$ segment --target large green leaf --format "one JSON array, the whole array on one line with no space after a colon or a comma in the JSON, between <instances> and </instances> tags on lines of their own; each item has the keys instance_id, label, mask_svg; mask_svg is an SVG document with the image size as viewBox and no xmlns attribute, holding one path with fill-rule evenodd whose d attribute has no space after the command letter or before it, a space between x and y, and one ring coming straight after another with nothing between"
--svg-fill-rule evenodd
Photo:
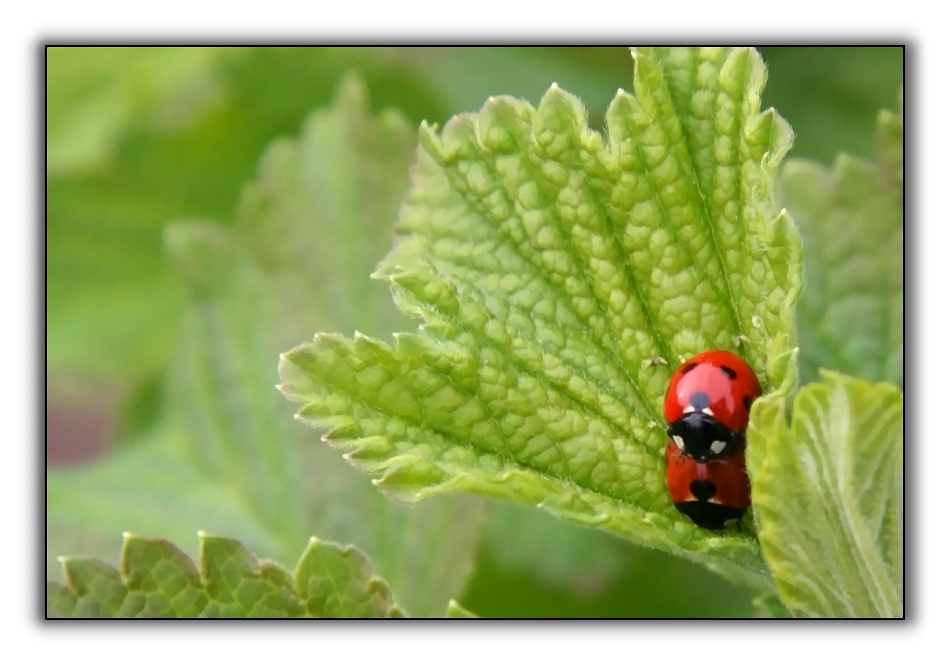
<instances>
[{"instance_id":1,"label":"large green leaf","mask_svg":"<svg viewBox=\"0 0 950 665\"><path fill-rule=\"evenodd\" d=\"M382 618L403 616L386 582L374 575L366 556L352 546L346 547L312 538L292 574L276 563L258 560L236 540L200 534L200 556L197 568L184 552L165 540L140 538L125 533L119 571L100 561L62 557L66 583L47 582L47 608L62 617L125 617L234 618L257 617L282 618Z\"/></svg>"},{"instance_id":2,"label":"large green leaf","mask_svg":"<svg viewBox=\"0 0 950 665\"><path fill-rule=\"evenodd\" d=\"M839 155L831 171L811 161L789 160L781 173L781 198L799 225L803 237L805 284L798 315L803 380L816 379L819 366L876 381L885 380L903 386L903 253L903 115L902 104L897 114L882 110L878 117L878 163L871 163L846 155Z\"/></svg>"},{"instance_id":3,"label":"large green leaf","mask_svg":"<svg viewBox=\"0 0 950 665\"><path fill-rule=\"evenodd\" d=\"M376 476L375 485L394 498L414 502L443 491L466 491L537 504L559 516L690 557L755 583L768 578L755 538L749 532L716 534L700 529L678 513L667 497L663 474L664 427L660 407L672 369L687 356L711 348L737 348L759 374L766 390L787 392L795 383L793 306L800 290L800 243L792 223L774 207L774 173L792 138L789 128L774 111L759 111L766 70L756 51L746 49L656 49L636 55L635 96L620 91L607 112L607 138L588 129L582 103L554 85L537 108L509 98L491 98L479 114L455 117L441 133L423 125L412 188L400 216L397 244L376 273L391 283L401 309L424 320L419 334L399 334L393 347L359 333L352 340L328 333L281 356L282 392L303 405L297 417L327 431L325 436L351 463Z\"/></svg>"},{"instance_id":4,"label":"large green leaf","mask_svg":"<svg viewBox=\"0 0 950 665\"><path fill-rule=\"evenodd\" d=\"M795 398L790 428L785 419L783 399L769 397L754 405L749 428L747 461L752 483L752 495L763 552L772 570L782 602L795 613L807 616L842 617L897 617L903 614L903 395L892 384L877 384L823 370L821 382L804 387Z\"/></svg>"}]
</instances>

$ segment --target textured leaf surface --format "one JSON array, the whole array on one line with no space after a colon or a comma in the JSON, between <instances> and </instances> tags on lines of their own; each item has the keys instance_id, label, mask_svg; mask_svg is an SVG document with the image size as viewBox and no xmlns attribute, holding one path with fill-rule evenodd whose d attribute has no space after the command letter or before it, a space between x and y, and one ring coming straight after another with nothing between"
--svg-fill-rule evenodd
<instances>
[{"instance_id":1,"label":"textured leaf surface","mask_svg":"<svg viewBox=\"0 0 950 665\"><path fill-rule=\"evenodd\" d=\"M781 198L799 224L803 238L805 284L798 315L803 380L814 380L820 366L875 381L885 380L903 386L903 255L903 107L896 113L882 111L878 117L878 152L876 164L840 154L831 170L809 161L790 160L783 169L780 181Z\"/></svg>"},{"instance_id":2,"label":"textured leaf surface","mask_svg":"<svg viewBox=\"0 0 950 665\"><path fill-rule=\"evenodd\" d=\"M799 615L833 617L895 617L903 615L903 396L892 384L875 384L823 370L821 382L804 387L795 398L790 427L785 421L782 399L766 399L754 406L748 434L747 462L752 480L752 494L763 552L773 572L782 602Z\"/></svg>"},{"instance_id":3,"label":"textured leaf surface","mask_svg":"<svg viewBox=\"0 0 950 665\"><path fill-rule=\"evenodd\" d=\"M472 567L485 515L485 501L474 497L451 497L412 509L389 502L335 453L317 444L315 433L292 422L293 409L275 389L275 360L281 349L308 337L315 328L363 328L379 333L394 331L397 312L386 287L367 278L390 239L392 222L408 185L408 169L414 138L406 121L393 112L370 116L364 88L352 78L343 85L335 107L312 114L298 141L277 140L262 158L257 179L245 189L233 230L212 222L179 222L166 227L165 238L174 271L180 276L189 297L167 391L173 427L152 447L109 462L99 469L50 474L50 521L55 534L50 543L71 546L51 553L95 554L110 560L116 534L126 530L149 533L183 543L199 528L237 536L255 550L289 565L298 555L299 544L314 534L361 547L401 596L404 608L418 616L443 616L448 600L459 593Z\"/></svg>"},{"instance_id":4,"label":"textured leaf surface","mask_svg":"<svg viewBox=\"0 0 950 665\"><path fill-rule=\"evenodd\" d=\"M699 560L759 581L767 576L755 539L748 533L710 534L679 515L667 497L663 476L662 398L673 368L688 355L711 348L739 348L769 390L788 391L795 382L793 306L800 288L800 244L794 226L773 205L775 168L791 142L791 131L774 111L760 112L759 101L766 70L753 50L648 50L636 56L635 96L619 91L607 114L608 140L589 129L581 102L553 86L537 109L509 98L491 98L479 114L458 116L440 133L423 125L411 191L400 216L397 244L376 273L391 283L399 307L425 321L419 334L399 334L393 347L358 333L353 340L329 333L282 356L280 367L284 394L303 405L297 416L320 428L330 428L325 439L345 450L348 461L376 476L376 485L395 498L414 502L441 491L467 491L541 505L556 515Z\"/></svg>"},{"instance_id":5,"label":"textured leaf surface","mask_svg":"<svg viewBox=\"0 0 950 665\"><path fill-rule=\"evenodd\" d=\"M47 582L47 606L54 614L65 617L158 617L219 618L270 617L355 618L394 617L402 614L385 582L374 575L365 556L355 548L312 539L292 574L273 562L259 561L238 541L199 533L200 556L197 568L187 555L166 540L141 538L125 534L119 571L101 561L63 557L62 563L67 583Z\"/></svg>"}]
</instances>

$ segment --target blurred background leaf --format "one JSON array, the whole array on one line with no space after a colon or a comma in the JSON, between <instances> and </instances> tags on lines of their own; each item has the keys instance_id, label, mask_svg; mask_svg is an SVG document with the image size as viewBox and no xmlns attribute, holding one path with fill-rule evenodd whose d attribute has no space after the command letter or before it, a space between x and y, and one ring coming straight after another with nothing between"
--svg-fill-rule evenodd
<instances>
[{"instance_id":1,"label":"blurred background leaf","mask_svg":"<svg viewBox=\"0 0 950 665\"><path fill-rule=\"evenodd\" d=\"M903 195L903 107L897 112L882 109L878 115L878 151L876 163L840 153L830 169L812 160L788 160L781 173L779 195L795 219L802 234L804 249L804 278L806 285L797 314L801 351L802 382L817 380L820 368L831 369L874 381L886 380L903 387L904 200Z\"/></svg>"},{"instance_id":2,"label":"blurred background leaf","mask_svg":"<svg viewBox=\"0 0 950 665\"><path fill-rule=\"evenodd\" d=\"M299 140L277 139L263 154L255 181L245 187L232 228L208 221L179 221L165 226L164 235L173 273L185 288L187 301L166 383L167 410L159 422L173 433L151 447L131 448L85 470L50 473L48 494L50 525L83 523L100 534L116 528L189 542L180 531L197 527L243 538L258 551L289 565L312 534L359 544L392 582L401 603L416 616L440 615L467 578L480 537L486 502L473 497L434 502L417 512L389 503L310 432L293 422L293 410L274 389L277 356L289 343L304 340L318 327L358 326L379 333L393 330L395 306L384 289L371 298L359 275L368 275L389 242L389 227L407 187L414 135L404 117L392 112L370 117L364 88L355 78L344 80L335 105L310 115Z\"/></svg>"},{"instance_id":3,"label":"blurred background leaf","mask_svg":"<svg viewBox=\"0 0 950 665\"><path fill-rule=\"evenodd\" d=\"M294 160L283 141L262 152L278 136L297 137L309 112L329 105L346 72L355 72L365 81L372 112L394 107L415 127L423 119L442 124L456 113L479 109L489 95L510 94L536 104L552 82L584 99L592 128L602 129L604 112L619 87L632 88L632 62L627 48L505 48L435 48L49 49L47 57L47 450L51 471L48 494L48 553L116 557L123 529L191 544L198 526L240 539L262 556L287 557L294 531L360 545L396 591L399 602L441 614L430 591L441 575L472 576L459 602L481 616L748 616L756 612L750 594L689 563L552 519L539 511L497 504L482 533L459 525L479 522L481 502L436 509L443 530L424 505L410 510L387 502L306 428L288 420L293 408L276 394L276 353L306 340L318 329L379 335L415 326L409 319L386 318L386 293L359 319L338 296L330 303L286 283L310 284L329 277L346 297L379 298L368 276L388 247L395 206L376 234L349 241L345 251L329 242L309 262L302 248L283 274L278 270L294 247L259 246L253 224L292 218L315 203L309 197L326 178L345 177L345 168L314 173L308 189L287 185L274 196L290 208L268 205L267 184ZM279 538L242 497L243 488L210 479L208 467L195 466L193 420L182 416L182 396L171 384L200 367L183 367L182 348L226 364L244 362L244 351L218 349L207 330L214 316L244 318L245 337L265 384L252 389L277 399L269 416L249 414L291 433L283 444L299 494L284 500L306 507ZM896 48L765 48L759 49L770 69L763 105L776 107L797 133L792 155L829 164L839 151L873 157L876 111L890 107L902 80L903 52ZM219 220L216 230L258 250L245 267L279 322L265 333L243 309L243 291L232 292L217 306L195 299L168 258L162 235L169 221L181 218ZM440 546L457 571L428 571L422 553ZM249 385L218 380L218 401L238 400ZM421 589L411 602L398 597L401 587ZM55 465L80 461L90 466L62 470ZM352 202L336 201L337 210L353 210ZM306 542L293 542L294 557ZM293 222L305 231L307 218ZM354 513L375 517L353 521Z\"/></svg>"}]
</instances>

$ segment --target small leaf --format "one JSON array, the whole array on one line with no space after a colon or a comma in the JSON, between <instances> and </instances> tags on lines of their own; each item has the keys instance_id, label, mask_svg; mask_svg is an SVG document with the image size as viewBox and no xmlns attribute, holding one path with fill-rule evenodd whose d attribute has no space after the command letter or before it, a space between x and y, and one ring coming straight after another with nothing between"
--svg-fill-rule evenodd
<instances>
[{"instance_id":1,"label":"small leaf","mask_svg":"<svg viewBox=\"0 0 950 665\"><path fill-rule=\"evenodd\" d=\"M903 107L896 114L883 110L878 117L878 157L876 165L847 155L839 155L831 171L816 163L802 160L789 160L780 179L782 199L799 224L805 249L804 258L805 287L798 316L803 380L814 380L821 366L875 381L885 380L903 386L903 254Z\"/></svg>"},{"instance_id":2,"label":"small leaf","mask_svg":"<svg viewBox=\"0 0 950 665\"><path fill-rule=\"evenodd\" d=\"M299 595L304 598L308 615L329 618L402 616L401 610L393 603L391 592L385 582L372 574L369 562L363 553L351 545L344 548L332 543L323 543L316 538L312 538L294 573L294 587Z\"/></svg>"},{"instance_id":3,"label":"small leaf","mask_svg":"<svg viewBox=\"0 0 950 665\"><path fill-rule=\"evenodd\" d=\"M50 582L47 586L47 605L56 614L67 617L186 617L190 618L247 617L393 617L402 615L385 582L374 575L365 556L352 546L345 547L312 539L292 575L274 562L258 560L236 540L200 534L200 560L197 568L185 554L166 540L141 538L126 534L121 556L121 572L100 561L62 557L66 585Z\"/></svg>"},{"instance_id":4,"label":"small leaf","mask_svg":"<svg viewBox=\"0 0 950 665\"><path fill-rule=\"evenodd\" d=\"M753 50L658 50L636 55L636 97L619 91L607 114L607 138L589 130L582 103L553 85L537 109L510 98L491 98L479 114L456 116L441 133L423 125L412 188L399 218L397 244L380 266L376 277L390 281L399 307L424 321L418 334L399 334L393 347L358 333L353 340L325 332L280 358L283 394L303 405L297 417L327 432L325 438L393 498L414 502L443 491L466 491L540 505L555 515L687 556L758 584L768 579L756 542L749 532L710 534L680 515L668 499L663 476L664 424L660 407L671 373L684 357L711 348L734 348L735 339L767 389L787 393L795 384L793 307L800 288L800 245L793 224L774 207L773 186L776 167L792 141L789 126L773 111L759 112L759 96L765 81L765 66Z\"/></svg>"},{"instance_id":5,"label":"small leaf","mask_svg":"<svg viewBox=\"0 0 950 665\"><path fill-rule=\"evenodd\" d=\"M459 604L456 600L452 599L449 602L446 612L446 618L476 619L480 617Z\"/></svg>"},{"instance_id":6,"label":"small leaf","mask_svg":"<svg viewBox=\"0 0 950 665\"><path fill-rule=\"evenodd\" d=\"M823 370L821 382L804 387L795 398L790 429L783 414L783 401L777 397L762 400L753 407L749 429L747 461L752 482L752 496L764 555L772 569L782 602L797 615L833 617L902 617L903 541L903 396L892 384L877 384Z\"/></svg>"}]
</instances>

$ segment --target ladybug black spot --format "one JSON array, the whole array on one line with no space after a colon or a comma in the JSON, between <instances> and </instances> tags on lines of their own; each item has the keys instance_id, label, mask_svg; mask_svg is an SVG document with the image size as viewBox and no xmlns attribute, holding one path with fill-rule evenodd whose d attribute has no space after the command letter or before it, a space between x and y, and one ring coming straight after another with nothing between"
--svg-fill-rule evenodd
<instances>
[{"instance_id":1,"label":"ladybug black spot","mask_svg":"<svg viewBox=\"0 0 950 665\"><path fill-rule=\"evenodd\" d=\"M690 405L694 407L694 408L699 411L710 406L710 399L706 393L699 391L690 395Z\"/></svg>"},{"instance_id":2,"label":"ladybug black spot","mask_svg":"<svg viewBox=\"0 0 950 665\"><path fill-rule=\"evenodd\" d=\"M753 401L752 397L746 396L743 399L743 404L745 408L746 411L749 412L751 408Z\"/></svg>"},{"instance_id":3,"label":"ladybug black spot","mask_svg":"<svg viewBox=\"0 0 950 665\"><path fill-rule=\"evenodd\" d=\"M695 498L700 501L707 501L714 496L716 492L716 488L714 484L705 480L693 480L690 484L690 491Z\"/></svg>"},{"instance_id":4,"label":"ladybug black spot","mask_svg":"<svg viewBox=\"0 0 950 665\"><path fill-rule=\"evenodd\" d=\"M730 380L734 380L738 374L730 368L725 366L718 367Z\"/></svg>"},{"instance_id":5,"label":"ladybug black spot","mask_svg":"<svg viewBox=\"0 0 950 665\"><path fill-rule=\"evenodd\" d=\"M694 369L697 365L696 363L689 363L691 364L684 365L682 369L682 374L684 375Z\"/></svg>"},{"instance_id":6,"label":"ladybug black spot","mask_svg":"<svg viewBox=\"0 0 950 665\"><path fill-rule=\"evenodd\" d=\"M704 529L718 530L723 529L727 522L740 519L746 513L746 508L739 508L706 502L692 501L675 503L676 508L696 524Z\"/></svg>"}]
</instances>

